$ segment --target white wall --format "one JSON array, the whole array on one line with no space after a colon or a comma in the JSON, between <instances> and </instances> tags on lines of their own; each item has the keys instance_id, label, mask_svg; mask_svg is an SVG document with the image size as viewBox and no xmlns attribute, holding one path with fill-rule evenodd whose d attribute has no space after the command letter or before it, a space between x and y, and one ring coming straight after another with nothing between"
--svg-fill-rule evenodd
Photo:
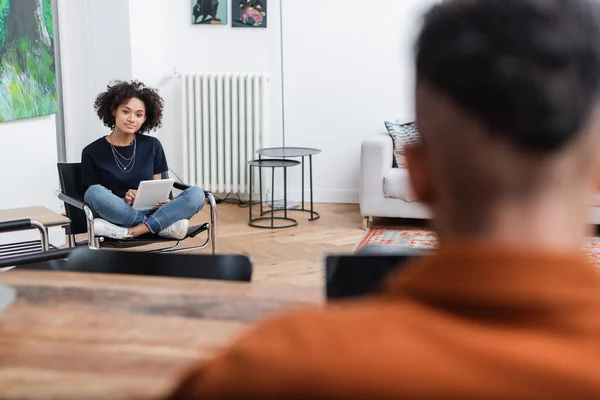
<instances>
[{"instance_id":1,"label":"white wall","mask_svg":"<svg viewBox=\"0 0 600 400\"><path fill-rule=\"evenodd\" d=\"M96 115L93 108L94 100L98 93L106 89L106 85L114 80L129 80L132 76L132 68L129 11L129 3L122 0L58 0L63 78L63 89L67 162L79 162L81 158L81 151L87 144L108 132Z\"/></svg>"},{"instance_id":2,"label":"white wall","mask_svg":"<svg viewBox=\"0 0 600 400\"><path fill-rule=\"evenodd\" d=\"M134 76L158 87L165 101L164 127L159 131L158 135L164 147L170 166L178 175L182 176L182 141L180 80L172 76L175 69L178 73L195 72L245 72L268 73L271 78L272 98L271 141L268 145L277 146L282 144L281 111L281 95L279 1L269 0L269 12L268 29L231 28L231 20L228 25L192 25L191 20L191 0L171 0L167 2L160 0L131 0L132 37ZM142 3L146 7L144 12L137 12ZM146 57L151 57L145 64ZM153 31L148 37L149 29Z\"/></svg>"},{"instance_id":3,"label":"white wall","mask_svg":"<svg viewBox=\"0 0 600 400\"><path fill-rule=\"evenodd\" d=\"M283 7L286 146L304 146L321 148L323 153L314 157L314 179L315 201L358 203L358 181L361 142L368 137L385 131L384 120L412 120L414 116L413 91L414 81L413 58L413 46L422 13L437 0L369 0L367 8L361 0L325 0L311 3L310 19L303 12L303 2L286 1Z\"/></svg>"},{"instance_id":4,"label":"white wall","mask_svg":"<svg viewBox=\"0 0 600 400\"><path fill-rule=\"evenodd\" d=\"M285 80L285 144L320 148L324 152L314 158L314 178L315 202L358 202L358 172L361 141L368 137L385 131L383 121L399 119L413 119L413 45L422 12L437 0L371 0L366 11L362 0L328 0L311 3L309 15L303 2L287 1L283 3L284 74ZM190 23L190 1L178 0L168 3L162 2L162 11L150 13L161 16L163 27L152 17L143 17L166 39L162 42L151 35L152 43L162 43L162 59L148 62L154 66L134 70L140 77L159 66L165 78L176 68L178 72L267 72L273 78L272 145L282 145L281 55L280 48L279 1L269 0L269 26L265 29L240 29L227 26L195 26ZM165 128L159 133L174 171L181 171L181 138L179 85L175 79L162 79L161 92L166 99ZM300 199L300 168L290 170L290 199ZM132 44L148 32L132 23Z\"/></svg>"},{"instance_id":5,"label":"white wall","mask_svg":"<svg viewBox=\"0 0 600 400\"><path fill-rule=\"evenodd\" d=\"M164 52L168 47L166 35L166 20L164 12L171 8L173 1L155 0L129 0L130 14L130 38L132 77L152 86L159 86L169 71L165 67L170 64Z\"/></svg>"},{"instance_id":6,"label":"white wall","mask_svg":"<svg viewBox=\"0 0 600 400\"><path fill-rule=\"evenodd\" d=\"M160 130L149 134L160 138L166 153L170 168L181 171L182 166L176 162L181 159L179 152L179 141L171 133L180 130L180 119L178 111L180 107L180 97L176 80L172 78L173 72L173 65L165 54L169 46L168 40L167 23L165 16L173 4L162 0L129 0L130 10L131 52L132 78L139 80L150 86L158 89L165 102L162 135Z\"/></svg>"},{"instance_id":7,"label":"white wall","mask_svg":"<svg viewBox=\"0 0 600 400\"><path fill-rule=\"evenodd\" d=\"M33 206L44 206L56 212L63 212L62 203L56 198L56 192L59 188L57 169L57 152L55 115L39 117L0 123L0 169L2 176L3 189L0 198L0 210ZM29 240L39 240L39 234L36 230L16 233L0 234L0 244ZM57 246L64 244L65 240L64 230L57 228L50 230L50 242Z\"/></svg>"}]
</instances>

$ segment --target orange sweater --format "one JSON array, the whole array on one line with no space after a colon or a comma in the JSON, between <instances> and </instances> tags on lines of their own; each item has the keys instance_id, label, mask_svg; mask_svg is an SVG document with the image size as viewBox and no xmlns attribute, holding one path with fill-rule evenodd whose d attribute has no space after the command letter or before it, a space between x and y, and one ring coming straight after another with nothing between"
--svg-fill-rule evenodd
<instances>
[{"instance_id":1,"label":"orange sweater","mask_svg":"<svg viewBox=\"0 0 600 400\"><path fill-rule=\"evenodd\" d=\"M582 254L553 254L485 244L464 243L442 246L435 255L427 256L402 274L391 279L385 294L322 309L309 310L275 318L258 327L216 358L192 371L172 395L172 399L230 399L239 398L272 399L295 398L362 399L600 399L600 273Z\"/></svg>"}]
</instances>

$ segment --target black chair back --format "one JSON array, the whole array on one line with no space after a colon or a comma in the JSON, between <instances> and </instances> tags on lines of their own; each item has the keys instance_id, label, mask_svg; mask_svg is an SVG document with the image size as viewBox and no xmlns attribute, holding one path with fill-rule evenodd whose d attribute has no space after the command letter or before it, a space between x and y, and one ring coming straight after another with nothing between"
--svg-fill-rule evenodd
<instances>
[{"instance_id":1,"label":"black chair back","mask_svg":"<svg viewBox=\"0 0 600 400\"><path fill-rule=\"evenodd\" d=\"M29 254L0 258L0 268L15 267L26 269L45 270L60 270L65 268L66 260L72 250L68 248L66 249L59 249Z\"/></svg>"},{"instance_id":2,"label":"black chair back","mask_svg":"<svg viewBox=\"0 0 600 400\"><path fill-rule=\"evenodd\" d=\"M81 163L57 163L61 190L64 194L68 196L83 202L85 192L87 188L81 184ZM67 234L79 234L87 232L87 225L85 213L76 207L65 203L65 209L67 217L71 220L71 224L67 229Z\"/></svg>"},{"instance_id":3,"label":"black chair back","mask_svg":"<svg viewBox=\"0 0 600 400\"><path fill-rule=\"evenodd\" d=\"M248 257L243 255L219 255L152 253L143 252L110 250L106 249L94 250L87 247L79 247L72 250L64 267L67 271L76 272L88 272L162 276L249 282L252 275L252 264Z\"/></svg>"},{"instance_id":4,"label":"black chair back","mask_svg":"<svg viewBox=\"0 0 600 400\"><path fill-rule=\"evenodd\" d=\"M382 289L382 285L387 277L393 272L403 269L413 257L417 256L415 252L379 255L377 254L359 255L331 255L326 257L326 295L327 299L333 299L348 298L376 293Z\"/></svg>"}]
</instances>

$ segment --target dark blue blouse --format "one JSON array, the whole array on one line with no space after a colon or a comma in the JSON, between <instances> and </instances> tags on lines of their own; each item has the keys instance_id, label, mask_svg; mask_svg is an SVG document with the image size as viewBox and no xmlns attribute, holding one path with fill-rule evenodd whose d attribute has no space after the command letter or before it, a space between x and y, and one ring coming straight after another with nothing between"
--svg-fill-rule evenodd
<instances>
[{"instance_id":1,"label":"dark blue blouse","mask_svg":"<svg viewBox=\"0 0 600 400\"><path fill-rule=\"evenodd\" d=\"M124 171L123 167L130 163L117 155L121 167L117 164L110 144L105 137L100 138L84 148L82 154L82 185L87 186L99 184L110 190L116 195L123 199L128 190L138 188L140 182L144 180L152 180L154 175L169 171L163 148L159 140L153 137L141 134L136 134L136 145L120 146L115 146L116 150L125 158L131 158L135 147L136 154L135 161Z\"/></svg>"}]
</instances>

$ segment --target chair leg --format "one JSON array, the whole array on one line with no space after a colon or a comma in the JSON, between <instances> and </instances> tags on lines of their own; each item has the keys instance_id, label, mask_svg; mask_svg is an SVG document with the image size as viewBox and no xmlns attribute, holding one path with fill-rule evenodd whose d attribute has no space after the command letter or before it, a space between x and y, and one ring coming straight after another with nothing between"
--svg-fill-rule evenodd
<instances>
[{"instance_id":1,"label":"chair leg","mask_svg":"<svg viewBox=\"0 0 600 400\"><path fill-rule=\"evenodd\" d=\"M214 256L217 251L217 229L218 231L217 223L218 225L217 218L217 207L215 199L211 192L207 194L207 199L209 203L211 223L208 234L209 234L211 243L212 253Z\"/></svg>"},{"instance_id":2,"label":"chair leg","mask_svg":"<svg viewBox=\"0 0 600 400\"><path fill-rule=\"evenodd\" d=\"M44 225L38 221L34 220L30 220L31 226L37 228L40 233L41 242L42 250L43 252L47 252L49 249L49 237L48 230L45 225Z\"/></svg>"},{"instance_id":3,"label":"chair leg","mask_svg":"<svg viewBox=\"0 0 600 400\"><path fill-rule=\"evenodd\" d=\"M68 236L67 234L68 246L70 248L76 247L76 243L75 236L76 235L70 234Z\"/></svg>"},{"instance_id":4,"label":"chair leg","mask_svg":"<svg viewBox=\"0 0 600 400\"><path fill-rule=\"evenodd\" d=\"M181 240L178 240L175 244L169 247L149 251L148 253L174 253L179 247L181 243ZM185 249L183 250L187 250L189 249Z\"/></svg>"},{"instance_id":5,"label":"chair leg","mask_svg":"<svg viewBox=\"0 0 600 400\"><path fill-rule=\"evenodd\" d=\"M373 221L373 217L364 217L363 220L363 224L362 228L365 229L371 228L370 227Z\"/></svg>"}]
</instances>

